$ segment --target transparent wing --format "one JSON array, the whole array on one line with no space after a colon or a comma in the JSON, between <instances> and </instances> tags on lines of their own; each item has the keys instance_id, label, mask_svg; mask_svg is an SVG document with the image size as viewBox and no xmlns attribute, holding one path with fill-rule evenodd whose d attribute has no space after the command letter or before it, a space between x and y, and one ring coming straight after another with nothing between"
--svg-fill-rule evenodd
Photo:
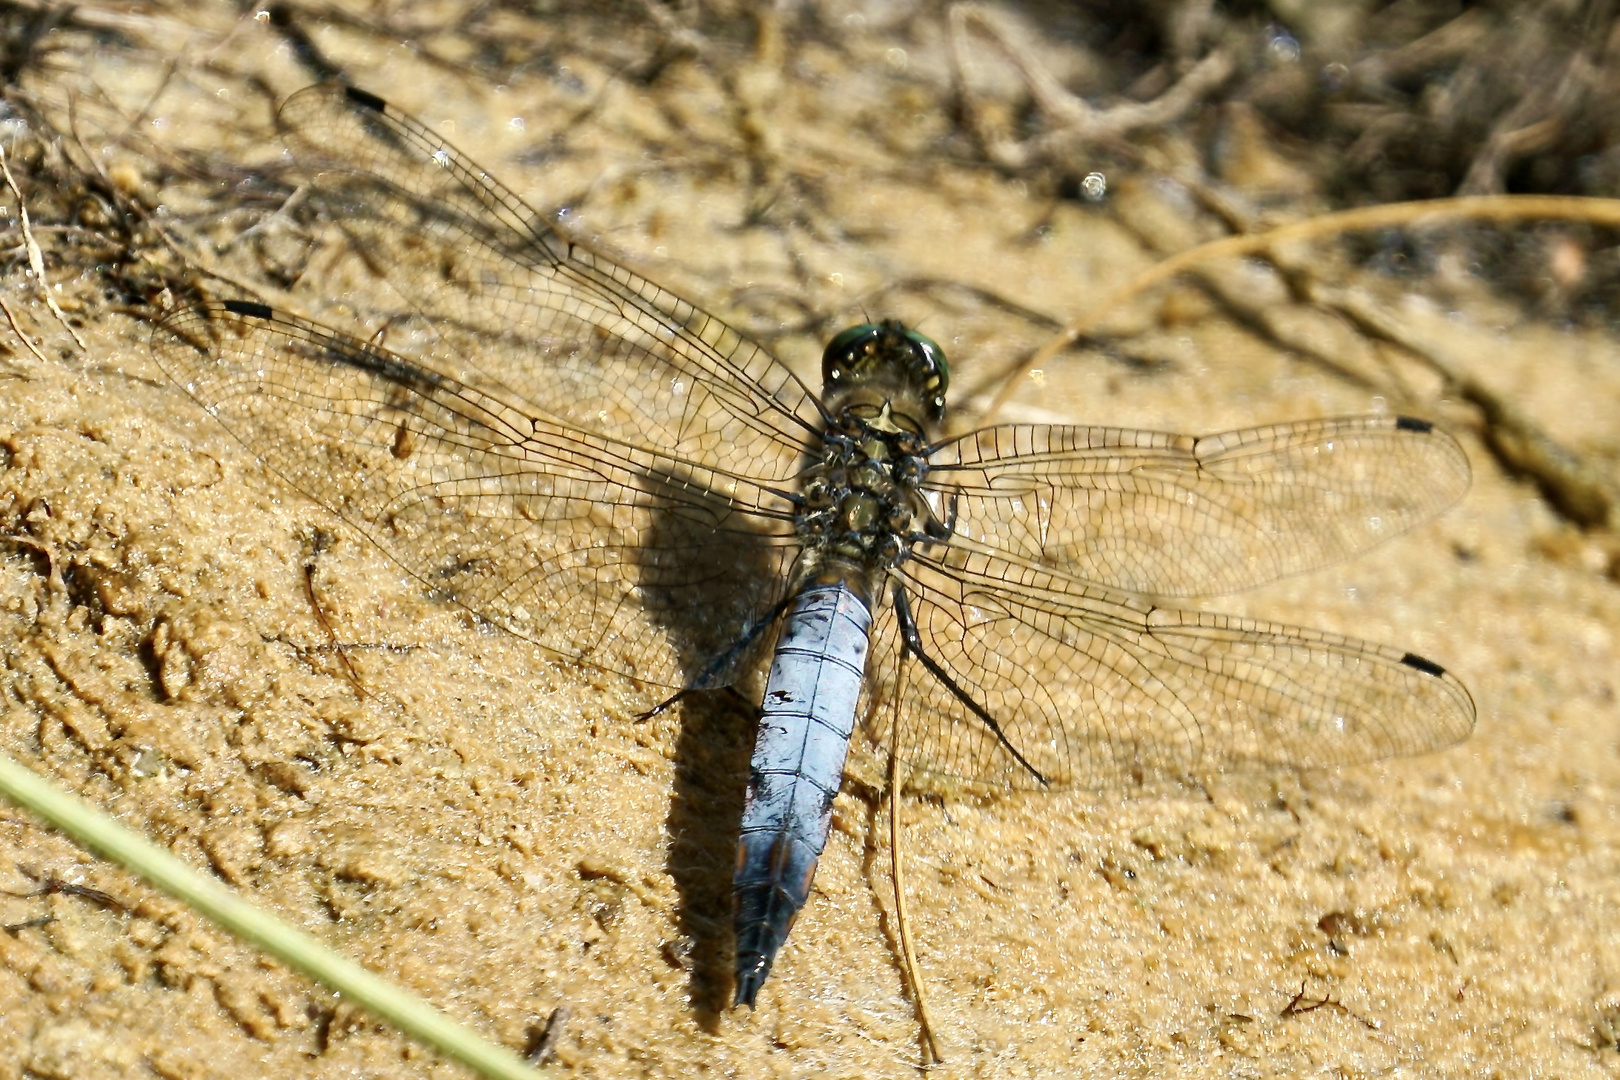
<instances>
[{"instance_id":1,"label":"transparent wing","mask_svg":"<svg viewBox=\"0 0 1620 1080\"><path fill-rule=\"evenodd\" d=\"M514 388L532 406L579 430L636 442L702 464L747 460L754 476L781 483L798 472L820 426L817 398L787 368L720 321L567 237L431 130L372 95L336 84L321 84L290 96L278 115L300 170L307 176L307 198L364 261L414 307L410 327L428 343L409 352L466 385Z\"/></svg>"},{"instance_id":2,"label":"transparent wing","mask_svg":"<svg viewBox=\"0 0 1620 1080\"><path fill-rule=\"evenodd\" d=\"M546 417L520 396L468 385L370 345L253 303L234 302L178 312L155 330L154 353L165 371L273 471L361 531L429 587L482 617L559 654L665 686L686 686L777 607L797 548L787 497L754 479L575 428ZM736 672L723 672L709 683L722 686Z\"/></svg>"},{"instance_id":3,"label":"transparent wing","mask_svg":"<svg viewBox=\"0 0 1620 1080\"><path fill-rule=\"evenodd\" d=\"M875 624L864 720L877 738L892 742L918 769L938 775L1013 787L1076 786L1097 790L1140 788L1217 772L1331 766L1431 751L1463 739L1473 727L1475 708L1463 684L1435 664L1402 651L1318 631L1170 608L965 549L939 545L904 564L893 577L905 599L884 607ZM907 612L915 625L920 652L900 675Z\"/></svg>"},{"instance_id":4,"label":"transparent wing","mask_svg":"<svg viewBox=\"0 0 1620 1080\"><path fill-rule=\"evenodd\" d=\"M1277 425L1202 437L1095 427L1008 425L983 429L942 445L931 456L927 483L946 514L955 508L955 535L1001 553L1014 562L1034 563L1083 581L1145 596L1175 597L1221 595L1340 561L1406 531L1457 501L1469 486L1468 458L1453 438L1426 422L1403 417L1365 416Z\"/></svg>"}]
</instances>

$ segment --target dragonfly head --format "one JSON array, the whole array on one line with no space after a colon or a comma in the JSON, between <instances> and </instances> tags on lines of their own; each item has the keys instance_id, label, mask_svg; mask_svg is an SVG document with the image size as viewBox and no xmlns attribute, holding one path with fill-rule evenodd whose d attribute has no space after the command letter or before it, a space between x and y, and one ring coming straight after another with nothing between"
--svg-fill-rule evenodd
<instances>
[{"instance_id":1,"label":"dragonfly head","mask_svg":"<svg viewBox=\"0 0 1620 1080\"><path fill-rule=\"evenodd\" d=\"M848 404L888 405L896 415L914 417L932 427L943 419L949 374L945 355L938 344L894 319L852 327L835 335L823 355L823 394L835 413Z\"/></svg>"}]
</instances>

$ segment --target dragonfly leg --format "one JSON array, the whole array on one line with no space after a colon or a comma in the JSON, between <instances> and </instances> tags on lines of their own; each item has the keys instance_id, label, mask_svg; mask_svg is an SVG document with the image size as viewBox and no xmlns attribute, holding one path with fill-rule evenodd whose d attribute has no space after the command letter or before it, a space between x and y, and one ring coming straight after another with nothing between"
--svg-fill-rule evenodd
<instances>
[{"instance_id":1,"label":"dragonfly leg","mask_svg":"<svg viewBox=\"0 0 1620 1080\"><path fill-rule=\"evenodd\" d=\"M966 708L987 726L1001 745L1030 776L1044 786L1049 784L1048 779L1014 746L995 717L956 682L940 663L926 652L903 587L897 581L893 591L893 604L906 653L914 657Z\"/></svg>"},{"instance_id":2,"label":"dragonfly leg","mask_svg":"<svg viewBox=\"0 0 1620 1080\"><path fill-rule=\"evenodd\" d=\"M693 686L683 688L645 712L635 716L635 723L643 723L667 711L675 705L692 694L710 692L711 689L716 689L732 698L735 704L757 714L760 706L732 686L728 685L716 688Z\"/></svg>"},{"instance_id":3,"label":"dragonfly leg","mask_svg":"<svg viewBox=\"0 0 1620 1080\"><path fill-rule=\"evenodd\" d=\"M790 599L784 599L747 627L739 639L706 665L688 685L636 718L639 723L661 714L693 692L721 689L729 691L756 712L758 707L738 693L730 682L720 683L719 679L733 669L738 662L755 648L764 632L774 625L788 605Z\"/></svg>"}]
</instances>

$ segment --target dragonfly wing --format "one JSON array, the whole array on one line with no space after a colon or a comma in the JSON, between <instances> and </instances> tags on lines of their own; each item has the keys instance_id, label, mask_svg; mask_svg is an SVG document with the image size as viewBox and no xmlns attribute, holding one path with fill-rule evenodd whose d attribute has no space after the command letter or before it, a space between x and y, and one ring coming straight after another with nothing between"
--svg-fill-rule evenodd
<instances>
[{"instance_id":1,"label":"dragonfly wing","mask_svg":"<svg viewBox=\"0 0 1620 1080\"><path fill-rule=\"evenodd\" d=\"M774 489L746 477L724 474L700 463L572 428L536 412L524 398L466 384L376 347L258 304L236 302L178 311L156 328L153 351L166 372L276 474L360 530L427 586L482 617L557 653L650 682L683 687L777 607L796 550L790 502ZM721 686L737 672L725 672L709 682Z\"/></svg>"},{"instance_id":2,"label":"dragonfly wing","mask_svg":"<svg viewBox=\"0 0 1620 1080\"><path fill-rule=\"evenodd\" d=\"M1469 486L1468 458L1453 438L1426 422L1397 416L1365 416L1276 425L1202 437L1098 427L1006 425L983 429L947 443L933 453L927 483L947 512L954 507L956 535L1000 552L1015 562L1031 562L1091 583L1146 596L1172 597L1222 595L1336 562L1397 536L1456 502Z\"/></svg>"},{"instance_id":3,"label":"dragonfly wing","mask_svg":"<svg viewBox=\"0 0 1620 1080\"><path fill-rule=\"evenodd\" d=\"M1216 772L1341 765L1434 750L1464 738L1474 725L1474 705L1460 681L1427 660L1387 647L1319 631L1171 608L959 547L941 545L906 562L892 575L904 599L885 608L874 626L870 684L863 714L870 729L923 771L976 782L1023 787L1141 788ZM921 655L904 656L908 610Z\"/></svg>"},{"instance_id":4,"label":"dragonfly wing","mask_svg":"<svg viewBox=\"0 0 1620 1080\"><path fill-rule=\"evenodd\" d=\"M819 429L821 414L816 397L791 371L719 320L568 237L429 128L369 94L336 84L321 84L294 94L278 115L306 184L307 200L376 276L385 280L407 303L411 333L399 348L466 385L515 389L533 406L579 430L626 439L696 462L747 461L754 476L781 483L796 474Z\"/></svg>"}]
</instances>

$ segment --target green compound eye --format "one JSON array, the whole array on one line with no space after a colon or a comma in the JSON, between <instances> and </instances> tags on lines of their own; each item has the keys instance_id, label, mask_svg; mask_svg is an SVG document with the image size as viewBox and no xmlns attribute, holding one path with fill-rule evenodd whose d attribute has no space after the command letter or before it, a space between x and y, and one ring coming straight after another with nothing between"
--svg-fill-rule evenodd
<instances>
[{"instance_id":1,"label":"green compound eye","mask_svg":"<svg viewBox=\"0 0 1620 1080\"><path fill-rule=\"evenodd\" d=\"M948 388L949 378L948 364L943 349L931 339L914 330L906 329L903 334L915 347L917 353L929 369L937 375L937 385L933 388L936 394L943 395Z\"/></svg>"},{"instance_id":2,"label":"green compound eye","mask_svg":"<svg viewBox=\"0 0 1620 1080\"><path fill-rule=\"evenodd\" d=\"M837 362L857 355L863 351L861 347L867 339L875 338L881 333L883 328L877 324L868 323L847 328L836 335L829 343L824 352L824 368Z\"/></svg>"}]
</instances>

